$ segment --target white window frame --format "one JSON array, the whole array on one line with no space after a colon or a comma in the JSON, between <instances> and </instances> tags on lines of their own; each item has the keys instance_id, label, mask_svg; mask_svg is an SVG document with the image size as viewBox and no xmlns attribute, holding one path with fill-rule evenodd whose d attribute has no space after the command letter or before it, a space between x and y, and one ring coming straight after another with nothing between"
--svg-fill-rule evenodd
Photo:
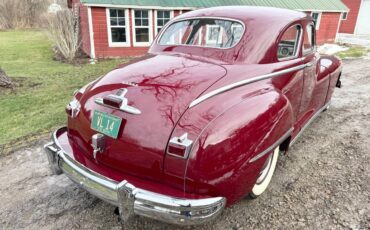
<instances>
[{"instance_id":1,"label":"white window frame","mask_svg":"<svg viewBox=\"0 0 370 230\"><path fill-rule=\"evenodd\" d=\"M217 40L215 40L209 39L210 32L212 28L220 28L220 30L223 29L221 26L217 25L207 25L206 30L206 46L209 45L217 45L217 41L218 42L222 40L222 33L219 32Z\"/></svg>"},{"instance_id":2,"label":"white window frame","mask_svg":"<svg viewBox=\"0 0 370 230\"><path fill-rule=\"evenodd\" d=\"M343 12L341 15L341 21L346 21L348 17L348 12ZM345 16L343 19L344 14Z\"/></svg>"},{"instance_id":3,"label":"white window frame","mask_svg":"<svg viewBox=\"0 0 370 230\"><path fill-rule=\"evenodd\" d=\"M106 8L107 27L108 35L108 39L109 47L129 47L131 46L130 33L129 13L129 11L128 9L118 8ZM110 9L115 10L124 10L125 12L125 26L111 26L110 17ZM126 42L113 42L112 39L112 33L111 29L112 27L117 28L125 28L126 30Z\"/></svg>"},{"instance_id":4,"label":"white window frame","mask_svg":"<svg viewBox=\"0 0 370 230\"><path fill-rule=\"evenodd\" d=\"M158 28L164 29L162 28L166 25L161 26L157 26L159 25L156 23L158 23L157 18L158 20L157 12L160 11L169 11L170 13L170 19L171 21L174 17L174 11L172 10L154 10L154 18L155 22L154 31L155 36L159 35L158 34Z\"/></svg>"},{"instance_id":5,"label":"white window frame","mask_svg":"<svg viewBox=\"0 0 370 230\"><path fill-rule=\"evenodd\" d=\"M146 47L150 46L153 41L153 16L152 14L153 10L147 9L131 9L132 27L133 45L136 47ZM148 11L148 26L136 26L135 23L135 10L142 11ZM136 39L136 28L148 28L149 30L149 42L137 42Z\"/></svg>"},{"instance_id":6,"label":"white window frame","mask_svg":"<svg viewBox=\"0 0 370 230\"><path fill-rule=\"evenodd\" d=\"M319 30L321 21L322 12L311 12L311 16L312 18L314 13L319 15L318 16L315 26L315 29L318 30Z\"/></svg>"}]
</instances>

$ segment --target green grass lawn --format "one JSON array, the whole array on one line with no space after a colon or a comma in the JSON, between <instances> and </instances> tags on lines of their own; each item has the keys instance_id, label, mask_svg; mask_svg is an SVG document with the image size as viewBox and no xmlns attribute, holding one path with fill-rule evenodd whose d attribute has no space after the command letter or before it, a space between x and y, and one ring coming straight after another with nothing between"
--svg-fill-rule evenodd
<instances>
[{"instance_id":1,"label":"green grass lawn","mask_svg":"<svg viewBox=\"0 0 370 230\"><path fill-rule=\"evenodd\" d=\"M52 44L48 39L45 33L41 31L29 30L31 31L14 31L0 32L0 67L4 69L8 76L15 80L20 85L13 90L7 90L0 87L0 153L1 151L1 145L8 144L25 136L35 135L50 131L56 127L63 125L66 121L66 115L64 109L67 103L71 100L73 92L89 82L104 74L126 60L114 60L102 61L94 65L89 64L85 64L77 66L63 63L53 60Z\"/></svg>"},{"instance_id":2,"label":"green grass lawn","mask_svg":"<svg viewBox=\"0 0 370 230\"><path fill-rule=\"evenodd\" d=\"M354 58L358 58L366 56L369 52L370 54L370 49L366 49L365 47L359 46L350 46L348 50L336 53L336 55L340 57L342 59Z\"/></svg>"}]
</instances>

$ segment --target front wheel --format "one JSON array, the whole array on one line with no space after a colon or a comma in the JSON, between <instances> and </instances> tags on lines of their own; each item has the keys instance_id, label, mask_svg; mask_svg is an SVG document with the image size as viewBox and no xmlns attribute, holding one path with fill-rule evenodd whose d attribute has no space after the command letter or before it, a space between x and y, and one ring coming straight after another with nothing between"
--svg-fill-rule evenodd
<instances>
[{"instance_id":1,"label":"front wheel","mask_svg":"<svg viewBox=\"0 0 370 230\"><path fill-rule=\"evenodd\" d=\"M279 156L279 147L277 147L274 151L267 159L254 186L249 194L252 199L256 198L262 194L267 188L270 183L275 170L277 164L277 160Z\"/></svg>"}]
</instances>

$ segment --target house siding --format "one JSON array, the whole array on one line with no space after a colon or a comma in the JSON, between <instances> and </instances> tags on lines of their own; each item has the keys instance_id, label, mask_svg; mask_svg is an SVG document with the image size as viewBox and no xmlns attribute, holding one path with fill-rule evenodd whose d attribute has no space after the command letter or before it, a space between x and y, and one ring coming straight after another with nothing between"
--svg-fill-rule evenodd
<instances>
[{"instance_id":1,"label":"house siding","mask_svg":"<svg viewBox=\"0 0 370 230\"><path fill-rule=\"evenodd\" d=\"M343 20L341 23L340 30L339 28L339 33L343 33L354 34L358 16L359 14L361 3L362 0L342 0L343 3L350 9L347 16L347 20Z\"/></svg>"},{"instance_id":2,"label":"house siding","mask_svg":"<svg viewBox=\"0 0 370 230\"><path fill-rule=\"evenodd\" d=\"M341 13L322 12L321 19L319 29L317 32L317 45L321 45L325 43L334 43L335 41L340 21Z\"/></svg>"},{"instance_id":3,"label":"house siding","mask_svg":"<svg viewBox=\"0 0 370 230\"><path fill-rule=\"evenodd\" d=\"M83 52L84 52L89 55L91 54L90 34L89 30L88 15L88 7L81 5L80 6L80 20L81 36L82 48Z\"/></svg>"},{"instance_id":4,"label":"house siding","mask_svg":"<svg viewBox=\"0 0 370 230\"><path fill-rule=\"evenodd\" d=\"M129 21L131 29L130 30L130 47L109 47L107 21L106 8L92 7L92 19L94 35L95 47L95 53L97 58L106 58L128 56L137 56L142 55L146 53L149 47L133 47L133 37L132 24L131 9L129 9ZM154 24L153 27L154 29Z\"/></svg>"}]
</instances>

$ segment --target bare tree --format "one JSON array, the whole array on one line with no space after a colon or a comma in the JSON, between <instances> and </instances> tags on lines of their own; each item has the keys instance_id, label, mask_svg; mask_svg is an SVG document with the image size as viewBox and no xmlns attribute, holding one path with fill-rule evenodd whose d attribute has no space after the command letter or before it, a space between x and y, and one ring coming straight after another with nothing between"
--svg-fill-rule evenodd
<instances>
[{"instance_id":1,"label":"bare tree","mask_svg":"<svg viewBox=\"0 0 370 230\"><path fill-rule=\"evenodd\" d=\"M76 56L79 50L81 44L80 37L79 17L78 10L72 10L66 9L59 12L52 16L48 17L48 31L51 39L54 43L58 52L69 62L72 62Z\"/></svg>"},{"instance_id":2,"label":"bare tree","mask_svg":"<svg viewBox=\"0 0 370 230\"><path fill-rule=\"evenodd\" d=\"M49 1L41 0L0 0L0 29L30 28L38 25L40 21L40 16L46 11L48 4L49 6Z\"/></svg>"}]
</instances>

